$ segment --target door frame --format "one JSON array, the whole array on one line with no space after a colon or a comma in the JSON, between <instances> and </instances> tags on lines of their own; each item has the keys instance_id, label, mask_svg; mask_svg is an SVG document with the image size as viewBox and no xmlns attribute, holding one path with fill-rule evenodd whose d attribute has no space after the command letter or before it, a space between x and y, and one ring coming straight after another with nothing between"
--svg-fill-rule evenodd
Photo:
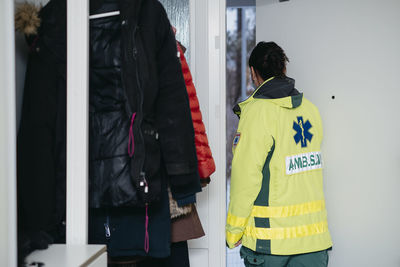
<instances>
[{"instance_id":1,"label":"door frame","mask_svg":"<svg viewBox=\"0 0 400 267\"><path fill-rule=\"evenodd\" d=\"M203 225L205 225L206 237L204 242L190 243L190 249L208 249L208 267L217 267L226 266L225 230L226 210L226 155L225 151L226 137L226 20L226 0L190 0L190 36L191 58L191 68L202 112L203 118L206 127L210 145L216 165L216 172L212 175L210 184L207 188L204 193L207 194L208 214L202 220Z\"/></svg>"},{"instance_id":2,"label":"door frame","mask_svg":"<svg viewBox=\"0 0 400 267\"><path fill-rule=\"evenodd\" d=\"M2 0L0 3L0 35L3 39L0 43L0 219L0 266L17 266L17 234L16 195L16 120L15 83L15 55L14 12L14 0Z\"/></svg>"}]
</instances>

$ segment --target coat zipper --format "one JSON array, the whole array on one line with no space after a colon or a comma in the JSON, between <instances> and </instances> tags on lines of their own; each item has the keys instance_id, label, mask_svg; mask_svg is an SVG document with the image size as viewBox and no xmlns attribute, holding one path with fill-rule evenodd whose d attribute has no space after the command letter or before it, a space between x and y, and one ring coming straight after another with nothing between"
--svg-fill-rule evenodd
<instances>
[{"instance_id":1,"label":"coat zipper","mask_svg":"<svg viewBox=\"0 0 400 267\"><path fill-rule=\"evenodd\" d=\"M109 216L107 215L106 219L106 223L104 223L105 233L105 235L106 239L110 239L111 235L111 233L109 223Z\"/></svg>"}]
</instances>

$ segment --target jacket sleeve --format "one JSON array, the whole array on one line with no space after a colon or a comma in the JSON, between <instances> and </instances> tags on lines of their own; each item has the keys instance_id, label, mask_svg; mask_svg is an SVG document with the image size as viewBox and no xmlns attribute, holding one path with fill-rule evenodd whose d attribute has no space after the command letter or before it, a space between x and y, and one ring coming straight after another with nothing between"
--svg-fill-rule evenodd
<instances>
[{"instance_id":1,"label":"jacket sleeve","mask_svg":"<svg viewBox=\"0 0 400 267\"><path fill-rule=\"evenodd\" d=\"M177 52L177 48L175 38L170 24L165 11L159 3L160 14L160 18L157 35L159 46L157 54L157 58L159 89L156 106L156 113L158 129L160 136L161 150L167 173L170 179L171 190L175 197L180 198L187 198L189 194L194 194L201 191L199 176L197 170L197 161L194 138L194 131L191 116L188 97Z\"/></svg>"},{"instance_id":2,"label":"jacket sleeve","mask_svg":"<svg viewBox=\"0 0 400 267\"><path fill-rule=\"evenodd\" d=\"M242 238L245 227L252 210L253 204L257 197L261 188L262 182L262 169L265 163L268 154L273 144L273 139L270 133L266 130L265 123L265 115L260 110L255 103L251 103L242 114L240 119L237 133L234 142L234 153L232 163L232 172L230 186L230 200L226 226L226 238L228 246L231 248Z\"/></svg>"},{"instance_id":3,"label":"jacket sleeve","mask_svg":"<svg viewBox=\"0 0 400 267\"><path fill-rule=\"evenodd\" d=\"M57 110L56 90L57 86L57 79L56 66L48 61L43 60L43 56L39 55L35 52L32 52L28 62L25 85L21 125L19 132L17 145L18 153L18 200L19 224L26 230L37 232L41 230L47 230L51 226L53 213L55 208L54 197L54 190L56 185L54 148L55 138L55 125Z\"/></svg>"},{"instance_id":4,"label":"jacket sleeve","mask_svg":"<svg viewBox=\"0 0 400 267\"><path fill-rule=\"evenodd\" d=\"M179 51L183 74L189 99L190 107L193 123L195 134L195 141L198 163L198 170L200 177L205 184L209 183L210 179L209 178L210 175L215 172L215 165L211 150L209 146L208 140L206 132L205 127L202 120L202 116L199 103L189 67L180 44L178 43L178 51Z\"/></svg>"}]
</instances>

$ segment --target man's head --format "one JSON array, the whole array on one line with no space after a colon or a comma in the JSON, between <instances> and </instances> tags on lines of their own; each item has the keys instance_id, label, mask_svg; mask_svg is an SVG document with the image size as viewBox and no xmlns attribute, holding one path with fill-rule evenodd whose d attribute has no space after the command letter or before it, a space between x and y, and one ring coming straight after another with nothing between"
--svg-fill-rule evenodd
<instances>
[{"instance_id":1,"label":"man's head","mask_svg":"<svg viewBox=\"0 0 400 267\"><path fill-rule=\"evenodd\" d=\"M268 79L272 77L286 77L286 64L289 60L286 55L283 49L274 42L259 42L252 52L249 59L249 66L251 70L252 79L257 87L263 82Z\"/></svg>"}]
</instances>

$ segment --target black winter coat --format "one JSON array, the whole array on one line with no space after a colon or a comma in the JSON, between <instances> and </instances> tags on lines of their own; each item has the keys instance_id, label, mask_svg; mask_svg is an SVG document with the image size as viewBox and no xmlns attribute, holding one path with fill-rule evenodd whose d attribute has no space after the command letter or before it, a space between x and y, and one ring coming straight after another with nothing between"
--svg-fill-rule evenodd
<instances>
[{"instance_id":1,"label":"black winter coat","mask_svg":"<svg viewBox=\"0 0 400 267\"><path fill-rule=\"evenodd\" d=\"M30 47L30 51L26 73L21 122L17 142L17 186L18 208L18 251L20 263L24 256L33 250L47 248L48 243L59 242L65 242L65 199L66 137L66 94L65 90L66 80L66 44L65 25L66 21L65 2L54 0L40 10L41 24L37 30L39 34L27 36L27 40Z\"/></svg>"},{"instance_id":2,"label":"black winter coat","mask_svg":"<svg viewBox=\"0 0 400 267\"><path fill-rule=\"evenodd\" d=\"M102 30L93 28L91 38L98 38L96 43L92 45L93 49L100 45L107 48L107 42L114 43L120 33L121 65L113 66L115 75L111 82L119 81L119 75L122 75L122 83L119 87L124 88L118 99L119 105L114 105L115 109L105 112L104 106L91 109L91 129L93 134L91 142L92 170L90 174L90 207L107 207L139 206L147 203L157 201L160 196L161 184L160 170L162 161L168 174L173 191L180 191L193 194L201 189L198 185L197 161L194 143L194 132L192 124L188 98L175 43L175 38L165 11L157 0L120 0L116 5L121 12L120 18L121 29L116 32L115 39L103 40L104 35L95 33ZM113 10L116 1L95 1L92 12L99 13ZM127 154L128 150L129 129L134 136L134 153L130 160ZM92 71L91 84L96 83L100 86L104 77L99 71ZM92 58L106 58L110 54L107 49L96 49ZM95 102L104 104L109 95L97 94ZM148 192L144 189L148 183ZM125 114L121 114L123 107ZM99 7L96 11L96 3ZM117 99L113 96L113 102Z\"/></svg>"},{"instance_id":3,"label":"black winter coat","mask_svg":"<svg viewBox=\"0 0 400 267\"><path fill-rule=\"evenodd\" d=\"M107 7L104 2L118 5L120 12L121 34L120 47L121 51L120 76L114 76L116 82L121 76L121 93L117 107L119 119L107 121L103 118L99 119L97 125L92 102L95 98L91 95L90 154L90 208L143 207L144 203L155 203L165 195L165 178L169 179L170 185L176 196L186 196L200 191L194 140L194 133L190 115L189 103L178 59L176 55L176 44L166 13L159 2L155 0L116 0L114 1L91 1L91 13L100 13L102 9ZM18 190L20 231L38 232L43 231L52 234L57 240L63 231L63 220L65 216L65 103L66 99L65 84L66 25L65 0L52 0L40 11L41 25L35 38L29 38L31 49L26 78L26 84L20 132L18 138ZM127 157L128 147L125 143L129 139L130 121L134 112L136 116L132 128L134 139L134 153L132 158ZM108 139L107 129L119 129L121 126L121 135ZM106 142L114 151L99 149L98 143ZM149 187L149 193L145 194L142 184L145 177ZM108 160L122 155L123 160ZM160 209L165 218L167 207ZM168 226L164 225L162 229L169 232ZM94 161L103 162L96 167ZM115 125L116 121L124 123ZM163 246L169 241L167 237Z\"/></svg>"}]
</instances>

